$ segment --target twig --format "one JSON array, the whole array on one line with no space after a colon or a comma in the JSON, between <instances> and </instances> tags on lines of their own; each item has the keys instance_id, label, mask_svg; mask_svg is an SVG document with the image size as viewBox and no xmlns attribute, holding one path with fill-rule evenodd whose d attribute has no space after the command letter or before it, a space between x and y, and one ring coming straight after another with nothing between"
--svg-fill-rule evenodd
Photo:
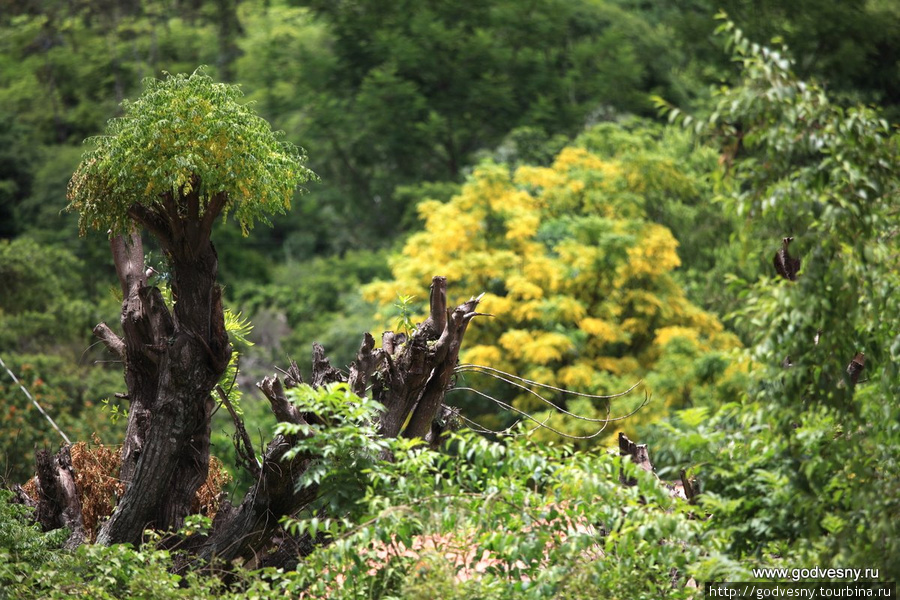
<instances>
[{"instance_id":1,"label":"twig","mask_svg":"<svg viewBox=\"0 0 900 600\"><path fill-rule=\"evenodd\" d=\"M256 458L253 450L252 443L242 421L230 402L226 393L220 385L216 385L216 390L221 400L221 404L225 406L231 416L235 426L237 434L239 435L244 446L244 451L238 450L238 455L243 458L254 479L258 479L261 472L261 466Z\"/></svg>"}]
</instances>

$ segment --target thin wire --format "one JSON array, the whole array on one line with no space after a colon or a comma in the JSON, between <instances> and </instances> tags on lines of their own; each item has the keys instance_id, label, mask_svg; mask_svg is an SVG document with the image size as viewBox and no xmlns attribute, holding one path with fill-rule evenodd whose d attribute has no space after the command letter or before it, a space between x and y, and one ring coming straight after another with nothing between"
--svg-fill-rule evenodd
<instances>
[{"instance_id":1,"label":"thin wire","mask_svg":"<svg viewBox=\"0 0 900 600\"><path fill-rule=\"evenodd\" d=\"M497 369L481 365L465 363L456 367L457 372L474 371L488 371L501 374L528 384L572 395L589 398L600 399L611 399L621 397L627 395L643 382L640 380L623 392L611 395L596 395L565 389L534 381Z\"/></svg>"},{"instance_id":2,"label":"thin wire","mask_svg":"<svg viewBox=\"0 0 900 600\"><path fill-rule=\"evenodd\" d=\"M505 432L507 430L494 430L487 428L468 418L460 414L458 417L467 423L470 429L474 430L478 433L491 434L500 434Z\"/></svg>"},{"instance_id":3,"label":"thin wire","mask_svg":"<svg viewBox=\"0 0 900 600\"><path fill-rule=\"evenodd\" d=\"M467 387L455 387L447 392L458 391L470 391L489 400L506 409L521 415L524 418L534 422L560 436L571 439L591 439L601 434L604 430L608 422L603 425L600 429L591 435L583 436L578 436L565 433L539 421L531 415L512 406L502 401L476 389Z\"/></svg>"},{"instance_id":4,"label":"thin wire","mask_svg":"<svg viewBox=\"0 0 900 600\"><path fill-rule=\"evenodd\" d=\"M24 386L17 378L14 374L6 365L0 356L0 364L28 398L38 410L48 421L52 426L61 436L67 444L71 444L70 440L49 415L44 410L36 400L32 396Z\"/></svg>"},{"instance_id":5,"label":"thin wire","mask_svg":"<svg viewBox=\"0 0 900 600\"><path fill-rule=\"evenodd\" d=\"M516 420L515 422L506 428L499 430L493 430L482 425L473 420L466 417L461 414L456 415L462 420L469 424L469 427L479 433L494 434L506 434L522 421L521 419Z\"/></svg>"},{"instance_id":6,"label":"thin wire","mask_svg":"<svg viewBox=\"0 0 900 600\"><path fill-rule=\"evenodd\" d=\"M607 418L594 419L575 414L560 407L551 401L545 398L533 390L526 386L488 371L481 371L474 369L467 369L468 372L484 374L523 390L531 394L556 410L573 418L589 422L601 423L605 423L609 421L608 415L609 410L607 405ZM590 397L604 399L621 396L628 393L641 383L639 382L634 385L626 392L613 396L606 397L600 396L592 396ZM569 391L542 384L536 384L540 386L561 391ZM499 370L500 372L520 380L524 379ZM575 392L570 393L580 396L586 396L586 394ZM496 371L494 368L490 371Z\"/></svg>"}]
</instances>

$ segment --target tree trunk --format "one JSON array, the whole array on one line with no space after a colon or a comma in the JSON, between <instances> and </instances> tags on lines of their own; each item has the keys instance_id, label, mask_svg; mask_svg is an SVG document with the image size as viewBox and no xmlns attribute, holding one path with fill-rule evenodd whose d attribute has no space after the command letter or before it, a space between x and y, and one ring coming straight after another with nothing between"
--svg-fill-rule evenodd
<instances>
[{"instance_id":1,"label":"tree trunk","mask_svg":"<svg viewBox=\"0 0 900 600\"><path fill-rule=\"evenodd\" d=\"M182 220L164 219L158 215L138 213L137 217L158 236L170 260L173 309L168 308L159 289L147 286L140 235L133 233L129 241L118 235L110 244L123 292L122 327L125 339L120 339L103 323L94 330L125 362L127 391L131 402L126 438L123 444L121 476L127 488L115 512L99 531L98 543L139 542L144 528L170 529L179 527L190 510L191 500L208 475L210 418L214 403L210 394L226 368L230 355L220 291L216 283L217 255L209 238L210 220L195 213ZM186 201L190 209L192 197Z\"/></svg>"},{"instance_id":2,"label":"tree trunk","mask_svg":"<svg viewBox=\"0 0 900 600\"><path fill-rule=\"evenodd\" d=\"M385 332L383 348L376 350L373 337L365 333L355 362L350 367L348 377L330 366L321 346L314 344L311 386L317 387L336 381L345 381L356 394L364 394L371 381L373 398L386 406L380 424L380 434L387 437L419 437L436 445L443 428L434 424L444 408L443 400L456 364L464 333L470 320L481 313L474 311L481 297L472 298L448 314L446 310L446 279L435 276L432 285L431 315L416 329L405 344L394 344L398 337L392 332ZM283 455L297 440L278 435L268 446L263 462L262 474L236 511L224 510L213 526L213 532L198 554L205 560L247 558L259 553L280 530L279 518L295 513L315 500L318 493L316 485L297 490L296 481L310 463L310 458L299 455L286 463L282 461ZM286 398L285 390L301 382L299 371L293 364L284 385L277 376L266 377L259 385L279 421L300 424L306 422ZM286 542L293 547L310 547L316 541L307 539ZM283 564L266 563L270 566L287 566L298 557L282 552Z\"/></svg>"},{"instance_id":3,"label":"tree trunk","mask_svg":"<svg viewBox=\"0 0 900 600\"><path fill-rule=\"evenodd\" d=\"M183 222L135 207L134 216L158 237L171 262L173 307L171 311L158 288L147 286L140 235L111 239L111 247L123 293L122 338L103 323L94 328L97 336L123 360L131 407L122 453L121 476L127 487L114 513L97 534L98 543L140 542L144 528L171 529L182 525L196 491L207 477L211 410L215 404L210 395L225 370L230 354L219 288L216 284L217 256L208 236L211 228L210 210L201 217L191 209ZM414 437L438 445L443 432L444 396L450 384L467 325L477 315L478 296L448 312L445 277L433 278L430 316L409 335L385 332L382 348L375 348L374 338L366 333L347 377L330 365L321 346L314 344L311 386L316 387L343 380L359 396L371 389L372 397L386 407L378 422L380 435ZM296 483L315 457L299 455L285 462L284 455L297 441L297 436L278 435L268 446L261 465L257 464L251 447L238 450L257 481L237 508L226 505L218 513L209 538L194 543L193 550L203 560L246 558L259 554L280 532L279 520L309 505L319 493L316 485L297 490ZM284 382L272 375L259 384L278 420L302 425L309 415L301 415L285 396L285 390L302 382L299 370L293 363ZM291 547L311 549L318 540L294 540ZM241 444L250 445L245 435Z\"/></svg>"},{"instance_id":4,"label":"tree trunk","mask_svg":"<svg viewBox=\"0 0 900 600\"><path fill-rule=\"evenodd\" d=\"M86 539L83 523L81 506L76 489L75 478L69 446L65 445L53 456L46 450L36 451L37 483L37 502L35 518L41 525L44 531L65 527L70 530L70 535L64 545L65 549L73 549L82 544Z\"/></svg>"}]
</instances>

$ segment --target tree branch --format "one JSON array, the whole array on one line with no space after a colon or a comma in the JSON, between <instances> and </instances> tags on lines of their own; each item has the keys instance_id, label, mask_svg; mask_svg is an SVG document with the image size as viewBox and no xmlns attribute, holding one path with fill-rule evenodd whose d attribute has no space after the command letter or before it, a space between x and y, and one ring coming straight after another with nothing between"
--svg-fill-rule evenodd
<instances>
[{"instance_id":1,"label":"tree branch","mask_svg":"<svg viewBox=\"0 0 900 600\"><path fill-rule=\"evenodd\" d=\"M286 398L282 384L279 378L275 376L267 376L256 385L263 393L269 401L273 412L278 422L285 422L297 424L301 424L306 422L297 410Z\"/></svg>"},{"instance_id":2,"label":"tree branch","mask_svg":"<svg viewBox=\"0 0 900 600\"><path fill-rule=\"evenodd\" d=\"M433 422L439 411L455 369L461 344L469 321L480 314L474 311L484 294L471 299L454 309L447 320L444 328L433 349L433 355L430 362L433 366L403 434L404 437L425 439L432 431ZM441 290L440 283L436 277L437 289Z\"/></svg>"},{"instance_id":3,"label":"tree branch","mask_svg":"<svg viewBox=\"0 0 900 600\"><path fill-rule=\"evenodd\" d=\"M235 440L235 447L239 460L240 458L255 480L259 479L261 472L260 466L256 458L252 443L242 420L233 407L224 389L218 384L215 389L222 403L228 411L233 421L236 431L236 436L240 439L243 446L242 448L238 446L237 440Z\"/></svg>"},{"instance_id":4,"label":"tree branch","mask_svg":"<svg viewBox=\"0 0 900 600\"><path fill-rule=\"evenodd\" d=\"M158 238L162 246L167 249L171 247L173 231L172 226L161 214L138 203L133 203L128 210L128 215L140 223L150 231L154 236Z\"/></svg>"},{"instance_id":5,"label":"tree branch","mask_svg":"<svg viewBox=\"0 0 900 600\"><path fill-rule=\"evenodd\" d=\"M372 374L375 370L385 358L385 352L382 350L374 350L375 341L371 334L366 332L357 355L357 360L350 367L350 375L348 379L349 386L354 394L361 397L365 394L368 381Z\"/></svg>"},{"instance_id":6,"label":"tree branch","mask_svg":"<svg viewBox=\"0 0 900 600\"><path fill-rule=\"evenodd\" d=\"M218 192L211 197L203 214L201 222L200 232L202 239L210 239L212 228L216 219L221 213L224 208L228 198L226 192Z\"/></svg>"},{"instance_id":7,"label":"tree branch","mask_svg":"<svg viewBox=\"0 0 900 600\"><path fill-rule=\"evenodd\" d=\"M125 356L125 341L111 330L105 323L102 322L93 328L94 335L100 339L106 346L110 350L120 359L124 360Z\"/></svg>"},{"instance_id":8,"label":"tree branch","mask_svg":"<svg viewBox=\"0 0 900 600\"><path fill-rule=\"evenodd\" d=\"M142 242L140 234L135 229L127 242L124 235L117 235L111 238L109 243L120 285L124 296L128 296L135 285L143 285L146 281L144 270L144 260Z\"/></svg>"},{"instance_id":9,"label":"tree branch","mask_svg":"<svg viewBox=\"0 0 900 600\"><path fill-rule=\"evenodd\" d=\"M430 313L428 318L419 326L418 331L425 335L427 340L433 339L438 337L444 330L446 326L447 314L447 302L446 298L447 282L445 277L439 276L435 276L432 280L430 291Z\"/></svg>"},{"instance_id":10,"label":"tree branch","mask_svg":"<svg viewBox=\"0 0 900 600\"><path fill-rule=\"evenodd\" d=\"M344 381L343 375L338 370L331 366L329 361L321 344L313 342L312 361L312 366L311 387L318 388L330 383Z\"/></svg>"}]
</instances>

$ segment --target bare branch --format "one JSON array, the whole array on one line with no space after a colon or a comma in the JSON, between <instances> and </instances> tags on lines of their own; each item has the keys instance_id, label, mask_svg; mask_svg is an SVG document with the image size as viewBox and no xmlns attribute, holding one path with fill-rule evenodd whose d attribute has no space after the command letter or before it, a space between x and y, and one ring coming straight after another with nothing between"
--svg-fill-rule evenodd
<instances>
[{"instance_id":1,"label":"bare branch","mask_svg":"<svg viewBox=\"0 0 900 600\"><path fill-rule=\"evenodd\" d=\"M385 358L385 354L383 350L377 350L374 348L375 342L371 334L366 332L357 355L357 360L350 366L350 374L348 382L353 393L361 397L365 395L367 385L370 377L375 370Z\"/></svg>"},{"instance_id":2,"label":"bare branch","mask_svg":"<svg viewBox=\"0 0 900 600\"><path fill-rule=\"evenodd\" d=\"M256 385L263 393L270 402L273 412L279 422L286 422L298 424L304 423L305 421L297 410L287 399L284 393L284 389L279 378L274 376L268 376Z\"/></svg>"},{"instance_id":3,"label":"bare branch","mask_svg":"<svg viewBox=\"0 0 900 600\"><path fill-rule=\"evenodd\" d=\"M313 343L312 360L312 370L311 383L312 387L317 388L333 382L344 381L343 375L336 369L331 366L329 361L325 354L324 348L317 342Z\"/></svg>"},{"instance_id":4,"label":"bare branch","mask_svg":"<svg viewBox=\"0 0 900 600\"><path fill-rule=\"evenodd\" d=\"M243 448L239 447L235 440L235 447L238 457L248 469L255 480L259 479L261 472L261 466L257 460L253 448L252 443L246 430L243 421L237 413L229 400L226 391L218 384L215 389L219 396L222 403L228 411L234 423L237 435L243 444Z\"/></svg>"},{"instance_id":5,"label":"bare branch","mask_svg":"<svg viewBox=\"0 0 900 600\"><path fill-rule=\"evenodd\" d=\"M101 323L94 327L93 332L106 346L110 350L119 358L124 360L125 354L125 341L111 330L105 323Z\"/></svg>"},{"instance_id":6,"label":"bare branch","mask_svg":"<svg viewBox=\"0 0 900 600\"><path fill-rule=\"evenodd\" d=\"M284 388L289 389L299 386L303 383L302 375L296 362L291 358L289 368L286 370L276 366L275 369L282 373L285 377Z\"/></svg>"}]
</instances>

